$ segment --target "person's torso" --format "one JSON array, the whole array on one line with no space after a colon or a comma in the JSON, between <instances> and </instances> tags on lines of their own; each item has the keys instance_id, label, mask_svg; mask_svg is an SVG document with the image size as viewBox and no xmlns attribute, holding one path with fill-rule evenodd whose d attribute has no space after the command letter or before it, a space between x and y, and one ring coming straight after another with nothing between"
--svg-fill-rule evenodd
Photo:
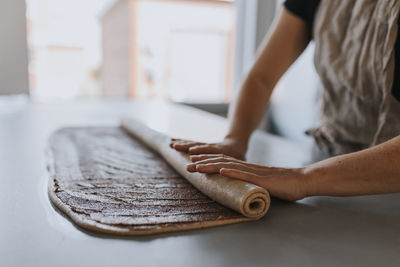
<instances>
[{"instance_id":1,"label":"person's torso","mask_svg":"<svg viewBox=\"0 0 400 267\"><path fill-rule=\"evenodd\" d=\"M400 134L400 102L395 99L392 94L395 66L394 49L398 34L397 24L400 4L397 0L378 1L370 0L322 0L315 14L313 34L315 42L315 65L323 86L320 126L308 132L314 137L318 145L326 152L332 155L347 153L365 148L382 142Z\"/></svg>"}]
</instances>

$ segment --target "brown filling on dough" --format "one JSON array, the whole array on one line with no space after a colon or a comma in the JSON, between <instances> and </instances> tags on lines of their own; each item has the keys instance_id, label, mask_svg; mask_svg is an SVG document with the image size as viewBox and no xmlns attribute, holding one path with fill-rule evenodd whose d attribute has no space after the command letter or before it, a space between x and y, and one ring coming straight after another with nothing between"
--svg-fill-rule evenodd
<instances>
[{"instance_id":1,"label":"brown filling on dough","mask_svg":"<svg viewBox=\"0 0 400 267\"><path fill-rule=\"evenodd\" d=\"M97 128L65 128L55 133L50 140L50 151L51 158L49 167L55 196L73 212L85 217L85 219L106 225L124 227L135 230L156 228L179 224L186 224L239 218L243 216L217 203L204 195L178 174L159 156L125 133L119 128L109 127Z\"/></svg>"}]
</instances>

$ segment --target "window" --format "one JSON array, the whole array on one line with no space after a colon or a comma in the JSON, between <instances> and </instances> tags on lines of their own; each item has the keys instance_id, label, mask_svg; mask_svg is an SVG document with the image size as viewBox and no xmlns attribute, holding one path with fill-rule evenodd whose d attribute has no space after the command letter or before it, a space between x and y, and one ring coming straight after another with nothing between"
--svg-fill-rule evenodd
<instances>
[{"instance_id":1,"label":"window","mask_svg":"<svg viewBox=\"0 0 400 267\"><path fill-rule=\"evenodd\" d=\"M100 96L145 98L156 97L182 102L205 103L220 103L229 101L232 93L233 67L233 58L235 46L235 6L233 1L204 0L68 0L27 0L27 30L28 34L30 85L32 97L39 100L63 98L96 97Z\"/></svg>"}]
</instances>

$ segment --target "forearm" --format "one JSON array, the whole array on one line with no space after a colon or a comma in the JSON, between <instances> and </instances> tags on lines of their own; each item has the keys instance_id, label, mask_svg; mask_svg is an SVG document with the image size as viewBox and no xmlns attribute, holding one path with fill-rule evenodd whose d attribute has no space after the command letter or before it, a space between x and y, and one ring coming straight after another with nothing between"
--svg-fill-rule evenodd
<instances>
[{"instance_id":1,"label":"forearm","mask_svg":"<svg viewBox=\"0 0 400 267\"><path fill-rule=\"evenodd\" d=\"M306 195L310 196L319 195L344 196L376 194L400 192L400 135L380 145L361 151L331 158L311 165L305 168L304 171L307 178L305 182L305 187Z\"/></svg>"},{"instance_id":2,"label":"forearm","mask_svg":"<svg viewBox=\"0 0 400 267\"><path fill-rule=\"evenodd\" d=\"M243 146L247 146L247 142L251 134L258 125L263 116L273 88L273 84L267 82L261 77L257 77L257 75L250 73L246 79L235 102L230 107L229 113L230 127L227 137L235 139Z\"/></svg>"},{"instance_id":3,"label":"forearm","mask_svg":"<svg viewBox=\"0 0 400 267\"><path fill-rule=\"evenodd\" d=\"M267 105L274 87L284 73L294 61L295 61L308 45L309 39L305 22L284 9L282 9L270 32L267 35L260 49L257 54L257 59L250 72L244 82L234 103L230 108L230 128L227 137L238 140L239 143L247 145L248 139L263 117Z\"/></svg>"}]
</instances>

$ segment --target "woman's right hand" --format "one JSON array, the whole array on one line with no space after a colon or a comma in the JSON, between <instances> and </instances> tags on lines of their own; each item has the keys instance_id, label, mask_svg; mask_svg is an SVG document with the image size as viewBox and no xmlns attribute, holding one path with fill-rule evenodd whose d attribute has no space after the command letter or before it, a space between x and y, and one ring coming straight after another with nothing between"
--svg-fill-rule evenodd
<instances>
[{"instance_id":1,"label":"woman's right hand","mask_svg":"<svg viewBox=\"0 0 400 267\"><path fill-rule=\"evenodd\" d=\"M188 140L178 139L172 138L171 140L170 147L178 151L187 153L191 155L208 154L222 154L230 156L237 159L244 160L245 158L246 150L247 150L246 146L234 139L229 138L225 138L222 142L216 143L209 143L197 142Z\"/></svg>"}]
</instances>

